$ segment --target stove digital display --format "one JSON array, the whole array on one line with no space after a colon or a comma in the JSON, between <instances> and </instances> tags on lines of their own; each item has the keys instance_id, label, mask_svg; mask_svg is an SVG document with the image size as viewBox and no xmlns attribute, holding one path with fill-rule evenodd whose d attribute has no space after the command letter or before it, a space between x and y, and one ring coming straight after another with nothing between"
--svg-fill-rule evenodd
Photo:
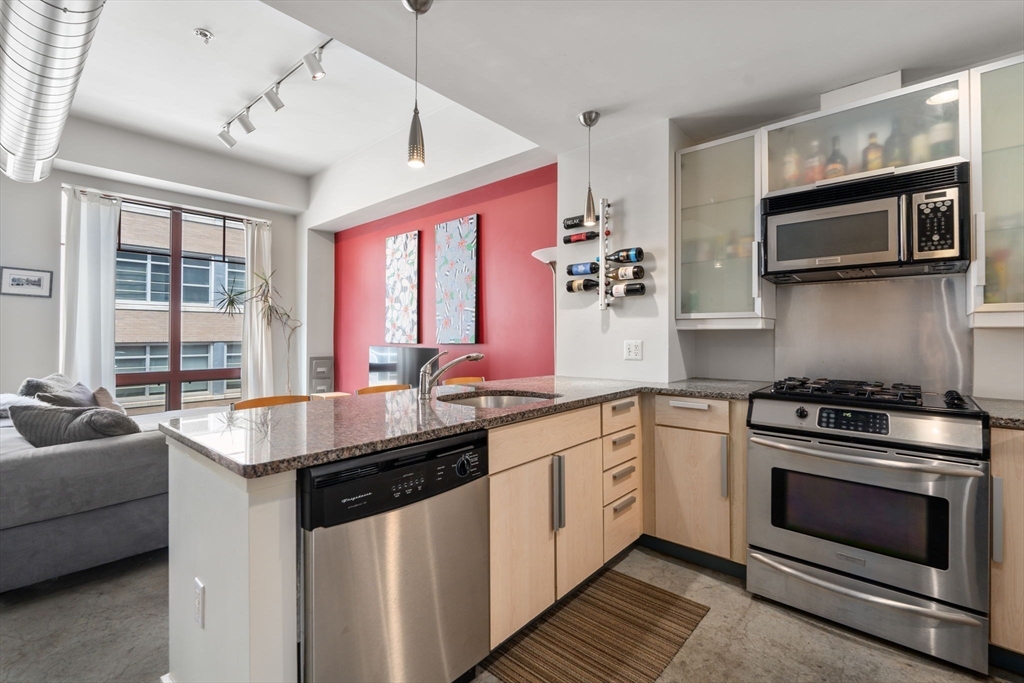
<instances>
[{"instance_id":1,"label":"stove digital display","mask_svg":"<svg viewBox=\"0 0 1024 683\"><path fill-rule=\"evenodd\" d=\"M873 412L843 409L821 408L818 412L817 425L822 428L835 429L858 432L885 435L889 434L889 419L887 414Z\"/></svg>"}]
</instances>

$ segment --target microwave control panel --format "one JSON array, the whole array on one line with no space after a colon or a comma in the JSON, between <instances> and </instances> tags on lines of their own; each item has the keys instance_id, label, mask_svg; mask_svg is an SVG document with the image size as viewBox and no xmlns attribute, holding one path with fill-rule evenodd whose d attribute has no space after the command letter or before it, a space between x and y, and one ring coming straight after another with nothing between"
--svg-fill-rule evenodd
<instances>
[{"instance_id":1,"label":"microwave control panel","mask_svg":"<svg viewBox=\"0 0 1024 683\"><path fill-rule=\"evenodd\" d=\"M912 196L913 228L913 252L914 260L922 260L958 257L960 252L960 236L958 188L921 193Z\"/></svg>"}]
</instances>

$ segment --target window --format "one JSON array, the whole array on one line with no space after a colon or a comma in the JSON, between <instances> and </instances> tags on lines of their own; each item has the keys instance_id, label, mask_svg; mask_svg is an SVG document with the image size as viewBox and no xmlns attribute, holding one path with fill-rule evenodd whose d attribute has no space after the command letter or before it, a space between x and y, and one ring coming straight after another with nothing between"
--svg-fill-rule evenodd
<instances>
[{"instance_id":1,"label":"window","mask_svg":"<svg viewBox=\"0 0 1024 683\"><path fill-rule=\"evenodd\" d=\"M184 408L200 405L222 405L238 399L241 394L242 316L226 314L219 305L227 291L238 295L246 290L245 231L241 220L209 214L199 214L178 208L123 201L117 247L115 289L115 370L117 377L117 397L131 414Z\"/></svg>"}]
</instances>

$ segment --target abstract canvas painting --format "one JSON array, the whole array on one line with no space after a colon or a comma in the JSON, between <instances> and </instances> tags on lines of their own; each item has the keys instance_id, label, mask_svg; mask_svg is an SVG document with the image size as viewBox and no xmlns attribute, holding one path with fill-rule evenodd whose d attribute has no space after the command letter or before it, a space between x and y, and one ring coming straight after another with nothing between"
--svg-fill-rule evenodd
<instances>
[{"instance_id":1,"label":"abstract canvas painting","mask_svg":"<svg viewBox=\"0 0 1024 683\"><path fill-rule=\"evenodd\" d=\"M413 344L418 343L418 230L386 238L386 249L385 288L386 294L385 343Z\"/></svg>"},{"instance_id":2,"label":"abstract canvas painting","mask_svg":"<svg viewBox=\"0 0 1024 683\"><path fill-rule=\"evenodd\" d=\"M440 344L473 344L477 342L476 324L477 274L477 214L436 225L435 230L435 264L437 336L435 341Z\"/></svg>"}]
</instances>

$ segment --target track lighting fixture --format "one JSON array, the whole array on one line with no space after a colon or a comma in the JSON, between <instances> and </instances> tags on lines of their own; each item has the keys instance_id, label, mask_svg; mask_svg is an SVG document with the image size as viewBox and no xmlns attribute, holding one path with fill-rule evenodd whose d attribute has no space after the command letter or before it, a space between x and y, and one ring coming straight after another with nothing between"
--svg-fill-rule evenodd
<instances>
[{"instance_id":1,"label":"track lighting fixture","mask_svg":"<svg viewBox=\"0 0 1024 683\"><path fill-rule=\"evenodd\" d=\"M285 105L282 99L280 98L279 93L280 84L275 84L275 86L264 93L263 97L275 112L283 108Z\"/></svg>"},{"instance_id":2,"label":"track lighting fixture","mask_svg":"<svg viewBox=\"0 0 1024 683\"><path fill-rule=\"evenodd\" d=\"M237 116L235 120L246 133L249 134L255 131L255 127L252 123L249 117L249 108L247 107L244 111Z\"/></svg>"},{"instance_id":3,"label":"track lighting fixture","mask_svg":"<svg viewBox=\"0 0 1024 683\"><path fill-rule=\"evenodd\" d=\"M414 106L413 115L410 127L408 147L408 165L413 168L422 168L425 164L425 147L423 133L418 110L418 19L421 14L425 14L429 9L433 0L403 0L404 7L415 14L415 37L414 48L415 52L414 71Z\"/></svg>"},{"instance_id":4,"label":"track lighting fixture","mask_svg":"<svg viewBox=\"0 0 1024 683\"><path fill-rule=\"evenodd\" d=\"M600 118L600 113L593 110L581 113L578 118L581 124L588 128L588 186L584 216L583 225L589 227L596 225L598 221L596 214L595 205L591 188L591 128L597 123Z\"/></svg>"},{"instance_id":5,"label":"track lighting fixture","mask_svg":"<svg viewBox=\"0 0 1024 683\"><path fill-rule=\"evenodd\" d=\"M321 80L326 74L324 69L320 60L322 56L322 48L319 49L305 55L302 60L313 81Z\"/></svg>"},{"instance_id":6,"label":"track lighting fixture","mask_svg":"<svg viewBox=\"0 0 1024 683\"><path fill-rule=\"evenodd\" d=\"M223 125L222 131L218 135L218 137L225 146L229 148L233 147L237 141L230 133L230 123Z\"/></svg>"}]
</instances>

